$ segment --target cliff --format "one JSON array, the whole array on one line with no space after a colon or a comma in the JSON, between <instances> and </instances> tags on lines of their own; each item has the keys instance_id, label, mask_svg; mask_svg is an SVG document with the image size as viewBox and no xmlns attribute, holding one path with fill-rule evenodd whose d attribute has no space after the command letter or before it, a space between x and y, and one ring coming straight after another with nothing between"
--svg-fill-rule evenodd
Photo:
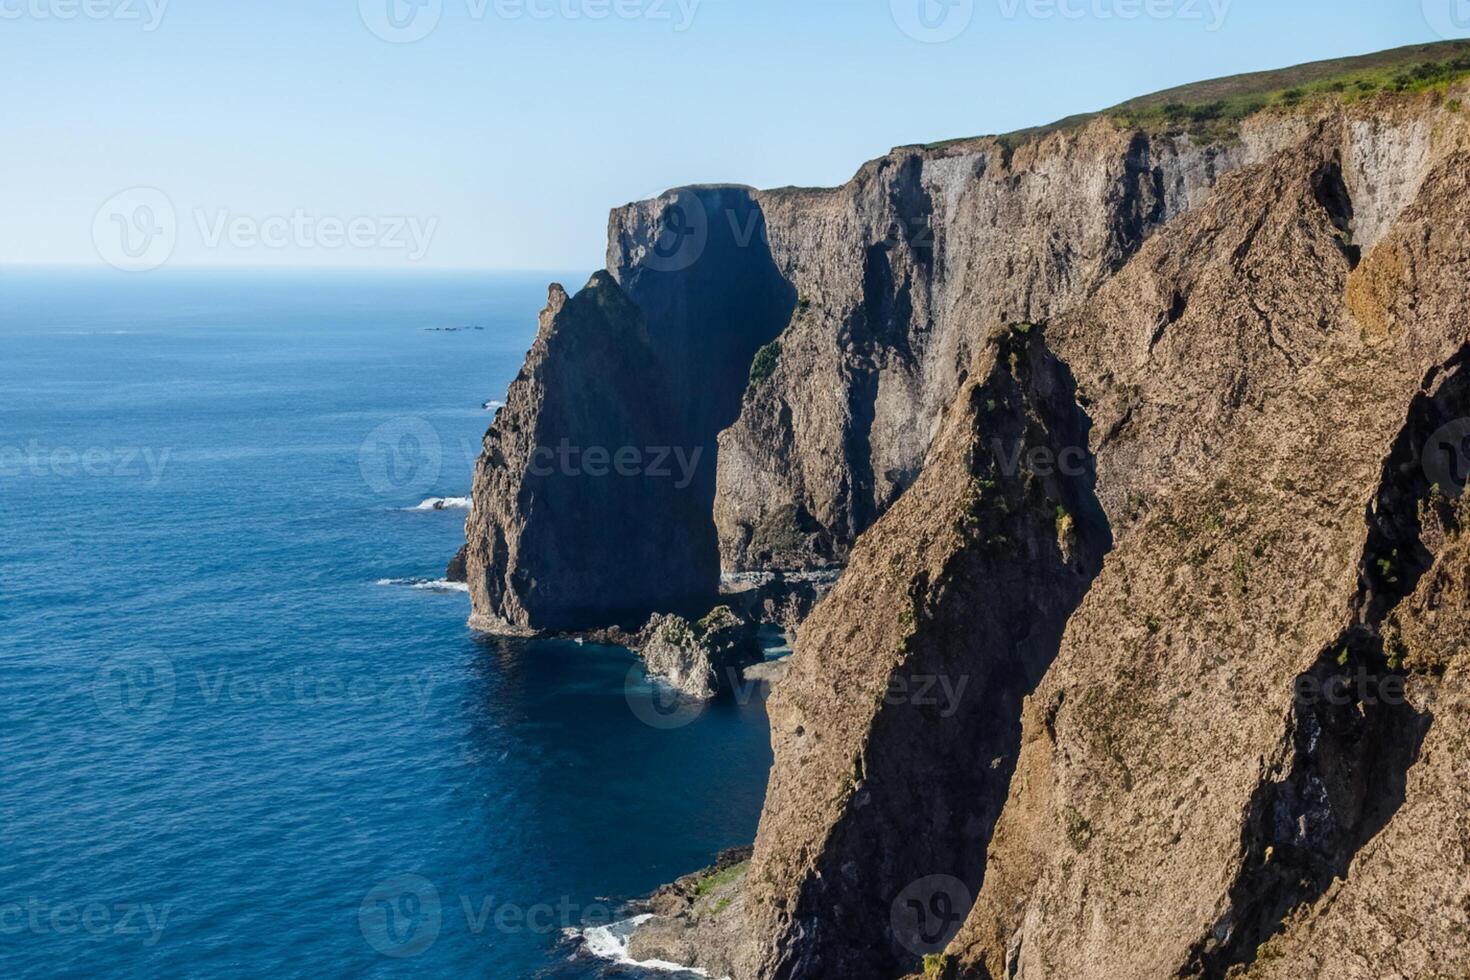
<instances>
[{"instance_id":1,"label":"cliff","mask_svg":"<svg viewBox=\"0 0 1470 980\"><path fill-rule=\"evenodd\" d=\"M669 325L688 315L690 266L659 272L675 201L693 193L728 249L702 289L754 268L771 317L740 338L751 355L709 408L716 468L693 515L703 551L680 550L702 584L719 572L847 565L835 588L802 625L790 671L769 702L776 762L753 856L712 905L670 906L634 938L632 949L738 978L985 977L1465 976L1470 971L1470 793L1464 753L1470 558L1462 503L1470 394L1470 124L1465 46L1447 45L1209 89L1209 104L1148 100L1046 132L896 150L839 190L689 191L613 213L609 269L637 308ZM766 231L749 239L709 201L731 194ZM667 504L641 498L643 528L667 519ZM509 565L477 559L471 533L470 578Z\"/></svg>"}]
</instances>

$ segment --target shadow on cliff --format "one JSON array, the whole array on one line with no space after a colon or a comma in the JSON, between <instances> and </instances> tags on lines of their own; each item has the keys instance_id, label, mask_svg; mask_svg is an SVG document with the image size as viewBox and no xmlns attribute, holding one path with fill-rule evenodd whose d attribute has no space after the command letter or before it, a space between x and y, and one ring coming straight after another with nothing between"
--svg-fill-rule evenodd
<instances>
[{"instance_id":1,"label":"shadow on cliff","mask_svg":"<svg viewBox=\"0 0 1470 980\"><path fill-rule=\"evenodd\" d=\"M1285 765L1255 791L1242 834L1242 868L1231 890L1229 910L1216 929L1197 944L1181 976L1224 979L1232 970L1254 964L1261 946L1283 930L1290 911L1321 899L1338 879L1345 879L1359 851L1388 825L1405 801L1408 777L1433 722L1431 712L1418 710L1403 697L1405 669L1386 638L1385 624L1433 566L1443 540L1434 516L1446 498L1430 478L1438 462L1423 455L1441 442L1434 437L1462 419L1470 397L1470 346L1446 363L1432 371L1407 412L1405 422L1384 465L1375 497L1365 514L1368 535L1360 565L1353 621L1298 680Z\"/></svg>"},{"instance_id":2,"label":"shadow on cliff","mask_svg":"<svg viewBox=\"0 0 1470 980\"><path fill-rule=\"evenodd\" d=\"M959 929L985 877L989 842L1007 796L1020 748L1023 705L1059 652L1064 629L1101 569L1112 544L1111 528L1095 494L1096 466L1088 450L1091 421L1076 401L1075 379L1033 328L1002 338L993 371L967 395L974 427L967 471L956 474L961 545L910 584L910 629L863 748L853 761L852 793L801 890L788 944L771 976L786 978L822 975L893 976L921 970L923 955L940 953Z\"/></svg>"},{"instance_id":3,"label":"shadow on cliff","mask_svg":"<svg viewBox=\"0 0 1470 980\"><path fill-rule=\"evenodd\" d=\"M783 333L797 305L796 289L779 270L770 251L765 215L747 188L700 187L677 190L659 199L651 225L634 233L621 228L613 253L639 259L613 271L623 290L643 313L658 378L675 415L666 420L671 443L699 453L700 463L686 492L689 502L678 517L686 561L679 564L697 569L698 580L688 584L691 609L654 611L704 612L718 594L720 560L713 512L716 490L718 435L738 419L756 351ZM668 521L670 515L649 512L648 522Z\"/></svg>"}]
</instances>

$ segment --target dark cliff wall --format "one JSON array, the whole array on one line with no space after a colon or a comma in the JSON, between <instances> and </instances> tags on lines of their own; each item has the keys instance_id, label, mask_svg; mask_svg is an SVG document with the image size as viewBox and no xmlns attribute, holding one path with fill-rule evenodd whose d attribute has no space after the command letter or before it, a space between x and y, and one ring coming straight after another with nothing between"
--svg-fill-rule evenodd
<instances>
[{"instance_id":1,"label":"dark cliff wall","mask_svg":"<svg viewBox=\"0 0 1470 980\"><path fill-rule=\"evenodd\" d=\"M679 192L652 205L640 233L649 246L637 267L619 270L624 284L601 272L573 298L554 286L537 341L489 432L476 475L464 563L478 627L501 632L553 631L640 625L653 612L705 613L718 595L720 559L712 516L718 432L736 418L754 353L783 329L795 304L794 292L770 263L759 206L741 189L715 188Z\"/></svg>"}]
</instances>

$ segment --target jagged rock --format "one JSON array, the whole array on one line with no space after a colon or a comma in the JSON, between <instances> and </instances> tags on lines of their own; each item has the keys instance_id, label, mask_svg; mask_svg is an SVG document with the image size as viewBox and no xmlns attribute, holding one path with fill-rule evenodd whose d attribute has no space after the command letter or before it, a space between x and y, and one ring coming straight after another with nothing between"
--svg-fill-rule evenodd
<instances>
[{"instance_id":1,"label":"jagged rock","mask_svg":"<svg viewBox=\"0 0 1470 980\"><path fill-rule=\"evenodd\" d=\"M742 898L752 847L730 849L721 853L713 866L662 887L648 900L647 907L656 917L639 928L630 939L629 956L638 961L656 960L668 963L685 963L706 971L712 977L727 977L733 969L731 953L746 937L740 934Z\"/></svg>"},{"instance_id":2,"label":"jagged rock","mask_svg":"<svg viewBox=\"0 0 1470 980\"><path fill-rule=\"evenodd\" d=\"M684 923L682 962L727 965L735 980L921 973L992 978L1465 976L1470 868L1463 649L1470 561L1458 536L1463 522L1428 476L1431 437L1470 413L1470 121L1459 106L1432 92L1266 112L1246 122L1229 172L1182 208L1169 208L1071 301L969 335L954 397L909 488L855 540L844 577L802 626L789 674L769 703L776 760L749 875L721 924ZM741 529L792 503L787 466L817 459L844 479L856 472L837 452L775 452L776 436L800 443L797 396L772 411L750 473L777 474L746 501L724 495L729 432L722 441L721 525L727 566L747 562ZM1006 159L1084 180L1107 167L1068 169L1093 141L1120 137L1097 124L1036 139ZM788 364L813 377L828 340L810 340L811 362L794 359L802 331L786 331L775 369L746 396L746 416ZM1405 698L1328 698L1363 671L1409 690ZM817 262L864 237L833 223L805 250ZM1074 263L1075 225L1054 219L1049 253ZM947 679L958 696L919 703L914 682ZM991 253L950 242L947 260L982 267ZM784 264L779 211L767 202L777 260ZM1080 471L1054 467L1064 449L1080 450ZM866 284L862 262L849 260L846 289ZM949 298L959 308L986 294L983 283ZM810 553L840 556L835 534Z\"/></svg>"},{"instance_id":3,"label":"jagged rock","mask_svg":"<svg viewBox=\"0 0 1470 980\"><path fill-rule=\"evenodd\" d=\"M717 434L737 418L750 364L757 349L781 331L795 303L794 292L771 263L760 206L742 188L697 188L618 212L610 233L612 250L632 262L598 274L573 298L553 284L537 338L486 438L474 481L472 514L466 523L468 574L476 628L501 633L557 632L642 624L653 611L695 612L708 608L719 592L718 546L712 518Z\"/></svg>"},{"instance_id":4,"label":"jagged rock","mask_svg":"<svg viewBox=\"0 0 1470 980\"><path fill-rule=\"evenodd\" d=\"M636 645L649 673L663 678L675 688L694 699L707 700L734 686L744 668L761 661L762 653L754 624L740 617L727 606L719 606L694 624L677 615L654 615L639 635Z\"/></svg>"},{"instance_id":5,"label":"jagged rock","mask_svg":"<svg viewBox=\"0 0 1470 980\"><path fill-rule=\"evenodd\" d=\"M742 675L744 680L748 682L758 682L770 685L778 684L785 679L789 671L790 664L789 657L778 660L764 662L746 667Z\"/></svg>"},{"instance_id":6,"label":"jagged rock","mask_svg":"<svg viewBox=\"0 0 1470 980\"><path fill-rule=\"evenodd\" d=\"M446 572L446 581L453 583L464 583L468 582L467 559L467 547L461 547L447 567Z\"/></svg>"}]
</instances>

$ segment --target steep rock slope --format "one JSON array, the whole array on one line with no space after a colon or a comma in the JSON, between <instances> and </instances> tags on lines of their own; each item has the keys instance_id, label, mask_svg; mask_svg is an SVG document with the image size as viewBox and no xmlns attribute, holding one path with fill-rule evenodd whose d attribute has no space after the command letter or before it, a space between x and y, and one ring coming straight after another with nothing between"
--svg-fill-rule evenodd
<instances>
[{"instance_id":1,"label":"steep rock slope","mask_svg":"<svg viewBox=\"0 0 1470 980\"><path fill-rule=\"evenodd\" d=\"M770 260L801 298L767 376L753 376L736 424L720 437L714 514L724 571L737 572L844 565L853 542L912 484L971 358L981 341L1001 325L1047 318L1085 297L1126 261L1154 229L1203 199L1219 176L1296 137L1294 117L1254 120L1239 143L1202 147L1186 136L1149 136L1102 121L1015 148L1000 139L972 140L931 149L903 148L867 165L842 189L751 192L765 219L765 240L745 233L739 213L718 216L740 239L769 250ZM613 214L608 266L623 283L643 279L660 201L632 205Z\"/></svg>"},{"instance_id":2,"label":"steep rock slope","mask_svg":"<svg viewBox=\"0 0 1470 980\"><path fill-rule=\"evenodd\" d=\"M1119 544L1068 628L1057 661L1028 706L1015 784L990 848L990 872L953 953L975 975L1027 977L1218 976L1249 965L1291 909L1317 901L1350 868L1358 849L1401 819L1395 816L1429 719L1409 705L1373 699L1342 705L1299 696L1360 666L1377 679L1399 671L1383 648L1382 623L1432 557L1417 516L1431 494L1421 455L1428 434L1470 410L1461 382L1427 395L1462 354L1469 306L1466 126L1459 115L1422 102L1414 109L1328 118L1304 144L1222 185L1218 201L1161 235L1089 308L1054 325L1054 342L1096 400L1100 495L1115 521ZM1353 164L1376 157L1361 140L1412 140L1418 132L1434 132L1427 153L1396 158L1391 180ZM1364 244L1351 234L1359 220L1382 236Z\"/></svg>"},{"instance_id":3,"label":"steep rock slope","mask_svg":"<svg viewBox=\"0 0 1470 980\"><path fill-rule=\"evenodd\" d=\"M1470 335L1470 132L1454 103L1428 96L1298 113L1287 145L1222 180L1213 196L1171 222L1091 298L1039 327L997 331L977 354L917 483L857 544L847 574L802 629L791 672L771 702L775 769L754 855L741 895L708 930L723 937L699 964L739 978L901 975L920 968L983 977L1213 977L1311 961L1310 928L1339 931L1377 915L1377 937L1357 941L1358 967L1343 976L1464 955L1463 933L1432 939L1406 917L1461 893L1464 788L1442 800L1458 764L1429 749L1460 744L1455 713L1424 707L1439 682L1409 680L1416 699L1340 703L1301 692L1339 689L1359 672L1386 683L1470 639L1448 598L1409 600L1425 574L1434 596L1454 595L1466 572L1424 448L1470 411L1462 365ZM1396 854L1426 866L1447 858L1431 880L1386 884ZM983 475L997 458L1046 467L1051 483L1012 466L1022 490ZM1447 829L1447 840L1412 850L1415 812ZM1025 450L1016 457L989 429L1010 410ZM1346 906L1332 883L1362 866L1365 896ZM1048 467L1069 444L1085 451L1081 479ZM965 691L959 699L903 697L921 676L930 690ZM1052 380L1012 395L1002 376ZM1389 954L1395 936L1414 936L1419 949ZM995 534L1014 548L1003 557L983 545Z\"/></svg>"},{"instance_id":4,"label":"steep rock slope","mask_svg":"<svg viewBox=\"0 0 1470 980\"><path fill-rule=\"evenodd\" d=\"M652 612L707 613L719 590L719 562L712 515L717 433L736 418L748 368L758 348L779 333L795 303L790 286L775 272L764 249L760 209L740 188L710 188L679 191L650 210L647 225L637 225L639 266L619 282L604 271L571 300L555 285L535 344L487 436L476 471L463 566L474 604L473 626L505 634L642 625Z\"/></svg>"}]
</instances>

